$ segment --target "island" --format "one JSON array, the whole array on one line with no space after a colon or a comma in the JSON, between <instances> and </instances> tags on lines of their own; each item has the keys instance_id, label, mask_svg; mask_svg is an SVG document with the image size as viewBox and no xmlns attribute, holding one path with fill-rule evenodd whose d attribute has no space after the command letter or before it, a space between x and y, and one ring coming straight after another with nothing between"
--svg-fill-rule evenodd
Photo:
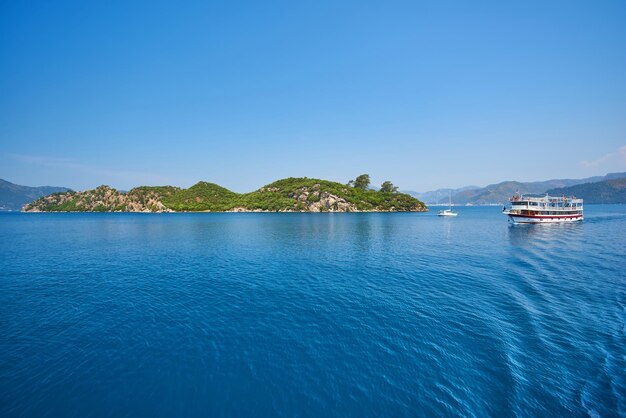
<instances>
[{"instance_id":1,"label":"island","mask_svg":"<svg viewBox=\"0 0 626 418\"><path fill-rule=\"evenodd\" d=\"M423 202L407 194L398 192L396 187L389 181L384 182L377 191L369 187L369 176L365 173L347 184L312 178L288 178L276 181L250 193L237 193L213 183L200 182L186 189L172 186L143 186L134 188L126 193L105 185L93 189L80 192L72 191L54 193L40 198L22 207L22 212L423 212L429 210Z\"/></svg>"}]
</instances>

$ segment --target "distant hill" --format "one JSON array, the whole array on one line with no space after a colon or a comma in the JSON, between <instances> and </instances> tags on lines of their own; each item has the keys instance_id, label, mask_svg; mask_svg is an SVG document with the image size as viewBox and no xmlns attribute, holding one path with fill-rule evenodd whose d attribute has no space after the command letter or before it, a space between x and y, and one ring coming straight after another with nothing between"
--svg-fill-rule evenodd
<instances>
[{"instance_id":1,"label":"distant hill","mask_svg":"<svg viewBox=\"0 0 626 418\"><path fill-rule=\"evenodd\" d=\"M137 187L124 194L108 186L101 186L95 189L82 192L69 191L42 197L27 205L22 209L27 212L51 211L124 212L153 212L204 211L221 212L225 211L244 212L256 211L307 212L402 211L427 211L426 207L421 201L403 193L360 189L335 182L317 179L301 178L287 178L267 185L251 193L239 194L212 183L200 182L187 189L169 186L155 187Z\"/></svg>"},{"instance_id":2,"label":"distant hill","mask_svg":"<svg viewBox=\"0 0 626 418\"><path fill-rule=\"evenodd\" d=\"M610 173L605 176L604 177L602 180L610 180L617 179L626 178L626 172L621 172L619 173Z\"/></svg>"},{"instance_id":3,"label":"distant hill","mask_svg":"<svg viewBox=\"0 0 626 418\"><path fill-rule=\"evenodd\" d=\"M428 202L430 204L447 204L451 195L454 195L460 192L470 190L479 189L479 186L466 186L459 188L455 189L447 188L443 188L427 192L423 192L407 191L405 193L417 198L424 202Z\"/></svg>"},{"instance_id":4,"label":"distant hill","mask_svg":"<svg viewBox=\"0 0 626 418\"><path fill-rule=\"evenodd\" d=\"M605 204L626 203L626 178L623 177L610 180L590 183L586 183L568 187L551 189L547 191L548 194L556 196L564 195L569 196L575 196L584 199L584 203L597 204Z\"/></svg>"},{"instance_id":5,"label":"distant hill","mask_svg":"<svg viewBox=\"0 0 626 418\"><path fill-rule=\"evenodd\" d=\"M626 172L622 173L611 173L604 176L597 176L581 179L557 179L535 182L528 182L506 181L481 187L468 186L465 190L457 189L452 191L452 200L454 204L470 204L474 205L497 204L504 204L515 192L528 193L544 193L549 190L573 186L580 184L599 182L612 179L626 178ZM418 193L414 195L428 204L446 203L448 198L447 194L450 189L441 189L429 192Z\"/></svg>"},{"instance_id":6,"label":"distant hill","mask_svg":"<svg viewBox=\"0 0 626 418\"><path fill-rule=\"evenodd\" d=\"M522 193L543 193L550 188L566 186L577 184L579 180L570 180L563 179L559 180L552 180L537 182L527 182L507 181L495 184L492 184L482 188L469 190L457 193L453 197L454 204L472 204L476 205L487 204L501 204L508 201L511 196L518 191Z\"/></svg>"},{"instance_id":7,"label":"distant hill","mask_svg":"<svg viewBox=\"0 0 626 418\"><path fill-rule=\"evenodd\" d=\"M64 187L43 186L39 187L32 187L19 185L0 179L0 211L7 211L11 210L18 211L22 208L22 206L34 200L43 196L58 192L65 192L71 190Z\"/></svg>"}]
</instances>

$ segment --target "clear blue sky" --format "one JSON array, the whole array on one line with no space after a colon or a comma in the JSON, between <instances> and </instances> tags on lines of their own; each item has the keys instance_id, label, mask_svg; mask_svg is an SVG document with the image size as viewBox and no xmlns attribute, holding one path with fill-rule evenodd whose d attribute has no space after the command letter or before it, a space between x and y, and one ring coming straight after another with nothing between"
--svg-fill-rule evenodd
<instances>
[{"instance_id":1,"label":"clear blue sky","mask_svg":"<svg viewBox=\"0 0 626 418\"><path fill-rule=\"evenodd\" d=\"M162 2L152 1L0 1L0 178L26 185L61 185L83 190L105 183L125 190L137 185L171 184L187 187L200 180L215 182L237 191L250 191L278 178L298 175L345 181L368 172L375 183L390 179L402 189L423 191L436 188L486 184L511 179L526 181L553 178L578 178L626 169L626 1L548 1L266 2Z\"/></svg>"}]
</instances>

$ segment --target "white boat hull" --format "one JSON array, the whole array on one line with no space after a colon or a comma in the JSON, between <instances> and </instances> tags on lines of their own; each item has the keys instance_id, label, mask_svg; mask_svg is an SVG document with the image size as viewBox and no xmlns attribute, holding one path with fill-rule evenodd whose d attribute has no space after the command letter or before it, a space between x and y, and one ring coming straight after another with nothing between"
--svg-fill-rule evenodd
<instances>
[{"instance_id":1,"label":"white boat hull","mask_svg":"<svg viewBox=\"0 0 626 418\"><path fill-rule=\"evenodd\" d=\"M444 216L453 217L457 216L457 213L452 211L451 207L450 209L448 209L442 210L438 212L438 216Z\"/></svg>"},{"instance_id":2,"label":"white boat hull","mask_svg":"<svg viewBox=\"0 0 626 418\"><path fill-rule=\"evenodd\" d=\"M510 222L517 224L526 224L549 223L561 223L576 222L581 221L584 219L582 215L572 216L540 216L532 216L515 215L509 214L508 217Z\"/></svg>"}]
</instances>

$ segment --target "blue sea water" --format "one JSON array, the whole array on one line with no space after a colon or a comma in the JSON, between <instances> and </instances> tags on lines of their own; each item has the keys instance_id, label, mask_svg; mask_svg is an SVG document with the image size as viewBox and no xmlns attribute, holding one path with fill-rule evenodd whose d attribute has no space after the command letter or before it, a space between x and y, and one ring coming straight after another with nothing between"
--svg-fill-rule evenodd
<instances>
[{"instance_id":1,"label":"blue sea water","mask_svg":"<svg viewBox=\"0 0 626 418\"><path fill-rule=\"evenodd\" d=\"M0 214L0 416L419 416L626 416L626 206L587 206L585 221L579 224L510 226L498 207L461 207L457 218L439 218L433 214Z\"/></svg>"}]
</instances>

